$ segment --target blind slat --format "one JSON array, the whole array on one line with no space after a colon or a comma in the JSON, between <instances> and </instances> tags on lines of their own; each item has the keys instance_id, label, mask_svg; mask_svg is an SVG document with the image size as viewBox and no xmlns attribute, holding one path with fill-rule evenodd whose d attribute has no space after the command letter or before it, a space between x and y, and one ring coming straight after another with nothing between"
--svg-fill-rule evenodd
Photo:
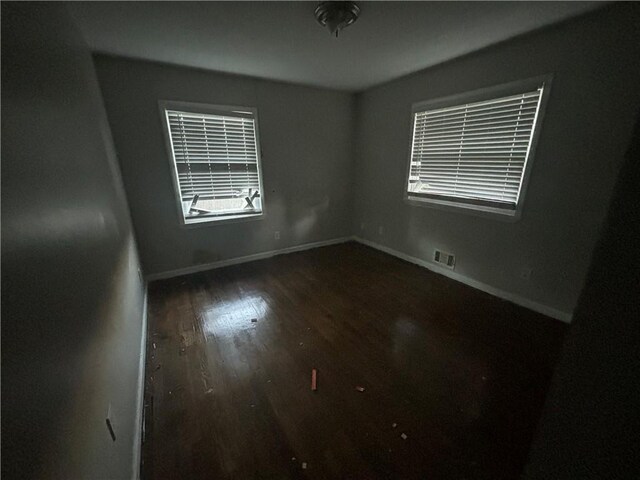
<instances>
[{"instance_id":1,"label":"blind slat","mask_svg":"<svg viewBox=\"0 0 640 480\"><path fill-rule=\"evenodd\" d=\"M521 94L513 95L496 99L482 101L459 105L426 111L420 112L419 113L426 116L432 116L454 111L461 109L477 106L490 106L512 101L515 99L522 99L537 98L539 95L539 91L534 91Z\"/></svg>"},{"instance_id":2,"label":"blind slat","mask_svg":"<svg viewBox=\"0 0 640 480\"><path fill-rule=\"evenodd\" d=\"M512 128L507 127L502 129L493 130L485 132L474 132L464 131L464 137L472 140L493 139L516 138L523 137L527 138L530 133L526 130L519 130L515 133ZM455 139L458 140L463 137L463 131L458 132L438 134L425 134L421 136L420 141L426 140L433 141L451 140Z\"/></svg>"},{"instance_id":3,"label":"blind slat","mask_svg":"<svg viewBox=\"0 0 640 480\"><path fill-rule=\"evenodd\" d=\"M466 111L453 115L449 115L441 117L424 118L416 120L416 125L425 127L462 122L469 123L475 121L482 121L491 118L510 118L515 116L526 117L535 115L536 105L517 105L512 108L489 111L484 111L470 112Z\"/></svg>"},{"instance_id":4,"label":"blind slat","mask_svg":"<svg viewBox=\"0 0 640 480\"><path fill-rule=\"evenodd\" d=\"M481 121L462 123L464 122L454 122L445 125L431 126L416 126L415 130L418 132L422 132L426 131L437 132L450 131L454 129L458 131L476 131L482 128L504 128L507 126L515 130L520 127L520 128L531 127L533 124L534 116L532 115L523 118L516 116L509 118L486 119Z\"/></svg>"},{"instance_id":5,"label":"blind slat","mask_svg":"<svg viewBox=\"0 0 640 480\"><path fill-rule=\"evenodd\" d=\"M412 163L419 163L428 164L429 162L442 163L453 163L457 164L462 162L475 163L481 162L496 164L512 161L525 161L525 155L509 154L486 154L461 155L457 152L447 153L439 153L425 154L415 154L412 158Z\"/></svg>"}]
</instances>

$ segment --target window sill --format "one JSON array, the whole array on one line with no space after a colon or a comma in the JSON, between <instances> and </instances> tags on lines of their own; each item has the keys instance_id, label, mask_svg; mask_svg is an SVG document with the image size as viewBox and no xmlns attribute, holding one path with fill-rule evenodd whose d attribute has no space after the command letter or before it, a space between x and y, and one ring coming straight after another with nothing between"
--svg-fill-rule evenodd
<instances>
[{"instance_id":1,"label":"window sill","mask_svg":"<svg viewBox=\"0 0 640 480\"><path fill-rule=\"evenodd\" d=\"M481 217L494 219L510 223L516 222L520 219L521 213L521 209L519 205L515 210L509 210L481 205L466 204L457 202L448 201L444 199L436 199L416 197L409 195L405 195L404 202L412 206L426 207L450 212L459 213Z\"/></svg>"},{"instance_id":2,"label":"window sill","mask_svg":"<svg viewBox=\"0 0 640 480\"><path fill-rule=\"evenodd\" d=\"M246 214L229 216L219 217L207 217L191 219L187 224L187 220L183 219L181 226L184 228L194 228L212 226L234 223L238 223L250 221L260 220L263 218L264 210L263 212L252 214Z\"/></svg>"}]
</instances>

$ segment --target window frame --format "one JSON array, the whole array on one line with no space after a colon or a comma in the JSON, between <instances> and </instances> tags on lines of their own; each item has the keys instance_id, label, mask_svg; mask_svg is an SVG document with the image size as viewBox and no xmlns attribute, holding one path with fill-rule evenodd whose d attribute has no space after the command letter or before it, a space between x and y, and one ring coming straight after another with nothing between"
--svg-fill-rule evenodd
<instances>
[{"instance_id":1,"label":"window frame","mask_svg":"<svg viewBox=\"0 0 640 480\"><path fill-rule=\"evenodd\" d=\"M414 103L411 105L409 145L403 187L403 201L412 206L424 207L497 219L509 222L515 222L521 217L537 145L541 132L553 78L552 73L539 76L497 85ZM443 196L439 197L417 197L408 191L414 135L415 113L494 99L511 95L523 93L537 88L544 85L533 131L528 155L524 167L518 199L514 209L509 209L473 203L473 200L462 201L448 200Z\"/></svg>"},{"instance_id":2,"label":"window frame","mask_svg":"<svg viewBox=\"0 0 640 480\"><path fill-rule=\"evenodd\" d=\"M158 105L167 155L170 167L170 173L180 227L189 228L218 225L264 219L266 208L262 167L262 153L259 129L258 111L256 107L229 105L221 105L171 100L159 100ZM177 168L172 143L166 110L176 110L198 114L222 114L235 113L239 111L250 112L254 120L258 180L260 191L261 209L260 213L252 213L233 215L226 215L197 218L188 222L184 215Z\"/></svg>"}]
</instances>

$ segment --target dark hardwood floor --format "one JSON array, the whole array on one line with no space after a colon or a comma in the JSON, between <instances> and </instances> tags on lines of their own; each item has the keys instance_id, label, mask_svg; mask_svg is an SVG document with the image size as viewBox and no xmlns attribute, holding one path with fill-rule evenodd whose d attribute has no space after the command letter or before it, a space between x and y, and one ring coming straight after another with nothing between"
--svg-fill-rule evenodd
<instances>
[{"instance_id":1,"label":"dark hardwood floor","mask_svg":"<svg viewBox=\"0 0 640 480\"><path fill-rule=\"evenodd\" d=\"M142 478L279 479L294 478L339 479L419 478L424 479L514 479L522 471L566 325L359 244L348 243L156 282L150 286ZM311 369L317 368L317 391L311 391Z\"/></svg>"}]
</instances>

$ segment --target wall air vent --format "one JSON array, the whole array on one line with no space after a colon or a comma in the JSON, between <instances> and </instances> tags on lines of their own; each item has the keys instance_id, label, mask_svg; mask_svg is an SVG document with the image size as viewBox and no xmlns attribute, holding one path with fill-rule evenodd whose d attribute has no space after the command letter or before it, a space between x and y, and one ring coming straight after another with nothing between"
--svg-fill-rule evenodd
<instances>
[{"instance_id":1,"label":"wall air vent","mask_svg":"<svg viewBox=\"0 0 640 480\"><path fill-rule=\"evenodd\" d=\"M434 252L434 256L433 258L435 262L448 268L453 270L455 266L455 255L441 251L436 249Z\"/></svg>"}]
</instances>

